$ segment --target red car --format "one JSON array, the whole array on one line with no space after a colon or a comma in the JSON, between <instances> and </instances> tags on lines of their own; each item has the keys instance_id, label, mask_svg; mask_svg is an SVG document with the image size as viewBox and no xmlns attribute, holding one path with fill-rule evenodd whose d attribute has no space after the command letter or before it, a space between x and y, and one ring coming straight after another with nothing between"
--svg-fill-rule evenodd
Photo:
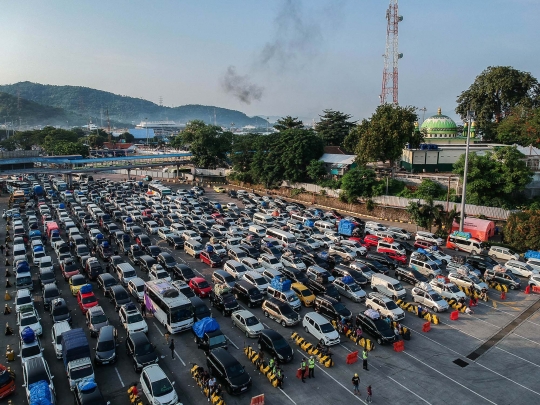
<instances>
[{"instance_id":1,"label":"red car","mask_svg":"<svg viewBox=\"0 0 540 405\"><path fill-rule=\"evenodd\" d=\"M98 305L98 301L93 292L92 291L88 292L82 292L82 288L77 294L77 301L84 315L88 310L90 308Z\"/></svg>"},{"instance_id":2,"label":"red car","mask_svg":"<svg viewBox=\"0 0 540 405\"><path fill-rule=\"evenodd\" d=\"M65 281L67 281L73 276L77 274L80 274L80 270L78 265L74 260L70 258L60 262L60 267L63 278L64 277Z\"/></svg>"},{"instance_id":3,"label":"red car","mask_svg":"<svg viewBox=\"0 0 540 405\"><path fill-rule=\"evenodd\" d=\"M208 264L211 267L217 267L221 266L222 262L222 260L220 256L214 253L211 253L204 251L200 253L200 256L201 262Z\"/></svg>"},{"instance_id":4,"label":"red car","mask_svg":"<svg viewBox=\"0 0 540 405\"><path fill-rule=\"evenodd\" d=\"M189 282L189 286L197 296L203 298L207 297L210 293L212 289L210 285L204 278L200 277L194 277L196 278L192 278Z\"/></svg>"},{"instance_id":5,"label":"red car","mask_svg":"<svg viewBox=\"0 0 540 405\"><path fill-rule=\"evenodd\" d=\"M348 238L349 240L357 242L363 247L367 248L369 251L369 245L365 243L363 239L361 237L355 236L353 236Z\"/></svg>"},{"instance_id":6,"label":"red car","mask_svg":"<svg viewBox=\"0 0 540 405\"><path fill-rule=\"evenodd\" d=\"M369 247L376 247L378 246L378 242L380 239L378 236L369 234L364 237L364 244L368 246Z\"/></svg>"},{"instance_id":7,"label":"red car","mask_svg":"<svg viewBox=\"0 0 540 405\"><path fill-rule=\"evenodd\" d=\"M8 396L14 392L16 388L15 379L15 374L13 371L9 370L4 366L0 364L0 400Z\"/></svg>"},{"instance_id":8,"label":"red car","mask_svg":"<svg viewBox=\"0 0 540 405\"><path fill-rule=\"evenodd\" d=\"M413 246L417 249L420 248L424 249L428 249L435 245L435 243L430 242L423 240L416 240Z\"/></svg>"},{"instance_id":9,"label":"red car","mask_svg":"<svg viewBox=\"0 0 540 405\"><path fill-rule=\"evenodd\" d=\"M386 255L390 258L402 264L406 264L407 262L407 256L405 255L401 255L394 252L385 252Z\"/></svg>"}]
</instances>

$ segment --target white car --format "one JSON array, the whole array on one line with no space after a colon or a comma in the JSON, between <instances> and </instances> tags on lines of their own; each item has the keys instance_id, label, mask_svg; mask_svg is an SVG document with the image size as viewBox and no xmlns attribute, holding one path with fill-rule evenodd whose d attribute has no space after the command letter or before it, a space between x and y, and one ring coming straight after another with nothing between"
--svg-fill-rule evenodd
<instances>
[{"instance_id":1,"label":"white car","mask_svg":"<svg viewBox=\"0 0 540 405\"><path fill-rule=\"evenodd\" d=\"M265 267L255 259L248 257L241 259L241 263L249 270L247 271L253 271L258 273L262 273L264 271Z\"/></svg>"},{"instance_id":2,"label":"white car","mask_svg":"<svg viewBox=\"0 0 540 405\"><path fill-rule=\"evenodd\" d=\"M196 232L191 230L185 230L182 234L181 236L183 237L185 241L187 241L191 239L201 242L202 240L201 236Z\"/></svg>"},{"instance_id":3,"label":"white car","mask_svg":"<svg viewBox=\"0 0 540 405\"><path fill-rule=\"evenodd\" d=\"M327 235L323 234L314 234L310 236L312 238L319 242L321 246L328 249L331 246L335 244Z\"/></svg>"},{"instance_id":4,"label":"white car","mask_svg":"<svg viewBox=\"0 0 540 405\"><path fill-rule=\"evenodd\" d=\"M279 270L283 269L283 265L275 256L268 254L263 254L259 257L258 262L264 267L270 269Z\"/></svg>"},{"instance_id":5,"label":"white car","mask_svg":"<svg viewBox=\"0 0 540 405\"><path fill-rule=\"evenodd\" d=\"M382 224L371 221L366 221L365 226L366 234L370 233L370 234L374 233L371 231L386 231L387 229L387 227Z\"/></svg>"},{"instance_id":6,"label":"white car","mask_svg":"<svg viewBox=\"0 0 540 405\"><path fill-rule=\"evenodd\" d=\"M428 232L420 231L418 231L415 236L415 240L421 240L433 243L439 245L437 246L442 246L444 242L443 239L439 238L432 233Z\"/></svg>"},{"instance_id":7,"label":"white car","mask_svg":"<svg viewBox=\"0 0 540 405\"><path fill-rule=\"evenodd\" d=\"M437 279L432 279L430 283L431 288L440 294L443 298L454 299L458 301L461 299L466 299L467 297L464 292L463 292L454 284L449 282L449 283L444 282Z\"/></svg>"},{"instance_id":8,"label":"white car","mask_svg":"<svg viewBox=\"0 0 540 405\"><path fill-rule=\"evenodd\" d=\"M154 221L149 221L145 223L145 229L151 234L156 234L158 233L159 225Z\"/></svg>"},{"instance_id":9,"label":"white car","mask_svg":"<svg viewBox=\"0 0 540 405\"><path fill-rule=\"evenodd\" d=\"M234 209L238 209L238 207L235 203L231 202L230 202L228 203L227 204L227 208L230 210Z\"/></svg>"},{"instance_id":10,"label":"white car","mask_svg":"<svg viewBox=\"0 0 540 405\"><path fill-rule=\"evenodd\" d=\"M164 372L158 365L155 364L144 367L141 373L140 382L141 388L149 403L155 405L161 405L163 404L178 405L178 396L173 386L173 385Z\"/></svg>"},{"instance_id":11,"label":"white car","mask_svg":"<svg viewBox=\"0 0 540 405\"><path fill-rule=\"evenodd\" d=\"M328 237L334 244L340 242L342 238L340 234L336 232L333 232L329 231L324 233L324 235Z\"/></svg>"},{"instance_id":12,"label":"white car","mask_svg":"<svg viewBox=\"0 0 540 405\"><path fill-rule=\"evenodd\" d=\"M269 286L268 282L265 277L258 273L254 271L248 271L243 274L242 278L251 284L257 287L261 293L266 294L267 290Z\"/></svg>"},{"instance_id":13,"label":"white car","mask_svg":"<svg viewBox=\"0 0 540 405\"><path fill-rule=\"evenodd\" d=\"M509 260L503 265L514 274L520 276L528 278L533 274L537 274L540 272L531 266L526 263L521 262L516 260Z\"/></svg>"},{"instance_id":14,"label":"white car","mask_svg":"<svg viewBox=\"0 0 540 405\"><path fill-rule=\"evenodd\" d=\"M341 241L340 242L341 246L344 246L355 252L357 256L363 256L367 254L367 249L363 246L360 245L357 241L351 240L343 240Z\"/></svg>"},{"instance_id":15,"label":"white car","mask_svg":"<svg viewBox=\"0 0 540 405\"><path fill-rule=\"evenodd\" d=\"M144 298L144 292L146 284L145 284L144 280L138 277L136 277L129 280L127 288L128 288L128 292L134 297L136 298L138 302L142 302Z\"/></svg>"},{"instance_id":16,"label":"white car","mask_svg":"<svg viewBox=\"0 0 540 405\"><path fill-rule=\"evenodd\" d=\"M159 237L164 240L166 240L168 236L173 235L173 233L169 228L165 227L159 227L157 233L158 237Z\"/></svg>"},{"instance_id":17,"label":"white car","mask_svg":"<svg viewBox=\"0 0 540 405\"><path fill-rule=\"evenodd\" d=\"M448 274L448 279L453 283L459 286L467 288L474 288L480 293L484 288L487 292L488 287L485 283L480 280L475 274L470 273L466 275L457 273L452 273L452 272Z\"/></svg>"},{"instance_id":18,"label":"white car","mask_svg":"<svg viewBox=\"0 0 540 405\"><path fill-rule=\"evenodd\" d=\"M367 308L377 310L384 316L390 316L394 321L398 321L404 319L405 315L404 311L391 299L379 293L370 293L366 300L366 304Z\"/></svg>"},{"instance_id":19,"label":"white car","mask_svg":"<svg viewBox=\"0 0 540 405\"><path fill-rule=\"evenodd\" d=\"M29 289L21 289L16 291L15 303L16 313L18 313L22 310L27 308L30 307L34 310L34 304L33 297Z\"/></svg>"},{"instance_id":20,"label":"white car","mask_svg":"<svg viewBox=\"0 0 540 405\"><path fill-rule=\"evenodd\" d=\"M519 259L519 255L515 252L508 248L504 247L495 246L491 246L488 252L489 256L495 259L508 260L517 260Z\"/></svg>"},{"instance_id":21,"label":"white car","mask_svg":"<svg viewBox=\"0 0 540 405\"><path fill-rule=\"evenodd\" d=\"M42 326L40 322L41 318L40 319L35 309L31 308L27 308L30 309L26 311L22 311L18 313L17 322L18 327L19 325L19 331L22 335L22 331L27 327L30 327L36 335L41 336L43 332Z\"/></svg>"},{"instance_id":22,"label":"white car","mask_svg":"<svg viewBox=\"0 0 540 405\"><path fill-rule=\"evenodd\" d=\"M301 237L297 238L297 240L298 242L303 243L309 246L313 249L315 250L320 248L321 247L321 243L311 237Z\"/></svg>"},{"instance_id":23,"label":"white car","mask_svg":"<svg viewBox=\"0 0 540 405\"><path fill-rule=\"evenodd\" d=\"M291 267L301 271L305 271L306 269L306 264L300 259L301 258L284 255L281 257L281 263L285 266Z\"/></svg>"},{"instance_id":24,"label":"white car","mask_svg":"<svg viewBox=\"0 0 540 405\"><path fill-rule=\"evenodd\" d=\"M333 282L333 284L336 288L340 294L350 299L355 302L363 302L366 298L366 294L358 284L353 280L349 283L346 282L347 280L344 281L345 277L336 278Z\"/></svg>"},{"instance_id":25,"label":"white car","mask_svg":"<svg viewBox=\"0 0 540 405\"><path fill-rule=\"evenodd\" d=\"M428 252L438 260L439 260L445 265L451 262L452 260L452 256L446 254L441 250L439 249L435 250L429 249Z\"/></svg>"},{"instance_id":26,"label":"white car","mask_svg":"<svg viewBox=\"0 0 540 405\"><path fill-rule=\"evenodd\" d=\"M408 231L402 228L394 227L388 227L386 231L390 233L396 238L405 239L405 240L409 240L413 237L412 236Z\"/></svg>"},{"instance_id":27,"label":"white car","mask_svg":"<svg viewBox=\"0 0 540 405\"><path fill-rule=\"evenodd\" d=\"M123 326L126 330L128 334L135 332L141 332L148 333L148 326L146 322L139 311L133 303L124 305L120 308L119 313L120 320Z\"/></svg>"},{"instance_id":28,"label":"white car","mask_svg":"<svg viewBox=\"0 0 540 405\"><path fill-rule=\"evenodd\" d=\"M431 288L430 284L425 283L421 283L412 289L411 294L413 298L413 301L418 303L423 306L431 308L435 312L443 312L448 310L449 306L447 302L443 299L439 293L435 291Z\"/></svg>"},{"instance_id":29,"label":"white car","mask_svg":"<svg viewBox=\"0 0 540 405\"><path fill-rule=\"evenodd\" d=\"M148 275L149 275L150 280L157 280L162 279L170 282L172 280L168 272L162 266L158 264L154 264L149 271Z\"/></svg>"}]
</instances>

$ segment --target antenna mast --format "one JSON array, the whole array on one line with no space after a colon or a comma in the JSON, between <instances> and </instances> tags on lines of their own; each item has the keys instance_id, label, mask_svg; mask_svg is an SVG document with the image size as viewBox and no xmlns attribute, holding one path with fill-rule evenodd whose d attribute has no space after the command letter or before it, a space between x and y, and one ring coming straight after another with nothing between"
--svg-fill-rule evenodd
<instances>
[{"instance_id":1,"label":"antenna mast","mask_svg":"<svg viewBox=\"0 0 540 405\"><path fill-rule=\"evenodd\" d=\"M392 103L396 105L398 104L398 60L402 58L403 54L398 52L398 25L403 19L403 17L398 15L398 0L390 0L389 6L386 12L387 26L386 45L384 57L384 65L382 83L382 89L380 98L381 105L390 102L390 94L392 97Z\"/></svg>"}]
</instances>

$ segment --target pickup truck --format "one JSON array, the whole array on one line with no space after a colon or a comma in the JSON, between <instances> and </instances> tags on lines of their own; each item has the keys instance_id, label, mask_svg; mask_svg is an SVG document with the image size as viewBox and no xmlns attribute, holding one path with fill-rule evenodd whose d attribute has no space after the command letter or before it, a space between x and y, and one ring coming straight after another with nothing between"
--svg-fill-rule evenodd
<instances>
[{"instance_id":1,"label":"pickup truck","mask_svg":"<svg viewBox=\"0 0 540 405\"><path fill-rule=\"evenodd\" d=\"M239 305L234 296L231 292L227 285L220 284L216 284L213 289L210 293L209 298L211 306L215 307L222 312L222 316L229 316L235 311L240 309Z\"/></svg>"},{"instance_id":2,"label":"pickup truck","mask_svg":"<svg viewBox=\"0 0 540 405\"><path fill-rule=\"evenodd\" d=\"M71 391L73 391L78 382L88 378L94 378L94 372L90 356L90 347L86 336L84 332L81 328L77 328L62 333L62 356Z\"/></svg>"}]
</instances>

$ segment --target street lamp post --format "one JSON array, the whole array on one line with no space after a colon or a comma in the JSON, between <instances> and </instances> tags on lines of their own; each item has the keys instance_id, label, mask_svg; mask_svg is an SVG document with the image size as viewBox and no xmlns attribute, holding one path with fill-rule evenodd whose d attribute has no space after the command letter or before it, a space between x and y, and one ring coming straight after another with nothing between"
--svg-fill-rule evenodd
<instances>
[{"instance_id":1,"label":"street lamp post","mask_svg":"<svg viewBox=\"0 0 540 405\"><path fill-rule=\"evenodd\" d=\"M466 190L467 183L468 165L468 158L469 152L471 131L472 121L474 120L475 112L473 111L468 111L465 119L468 125L465 156L463 182L462 197L460 217L459 231L463 233L465 214Z\"/></svg>"}]
</instances>

